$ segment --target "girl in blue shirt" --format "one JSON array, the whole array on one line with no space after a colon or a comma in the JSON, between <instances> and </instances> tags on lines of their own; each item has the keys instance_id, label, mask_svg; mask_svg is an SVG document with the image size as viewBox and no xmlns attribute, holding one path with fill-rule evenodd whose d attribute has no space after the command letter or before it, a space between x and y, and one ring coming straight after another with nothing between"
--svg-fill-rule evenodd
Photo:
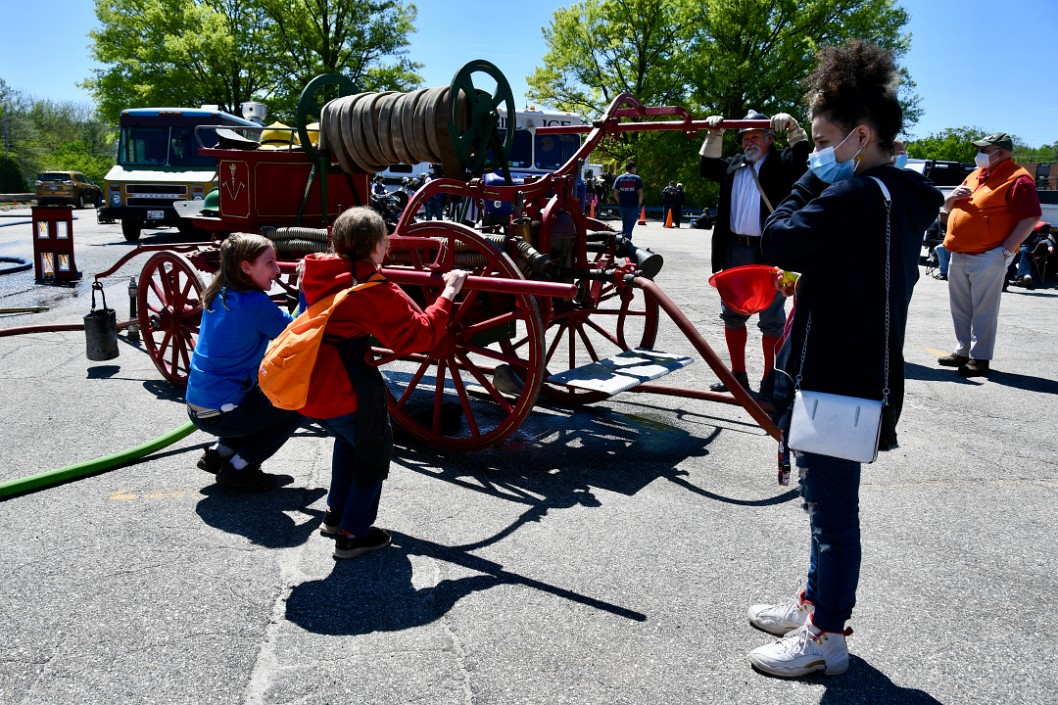
<instances>
[{"instance_id":1,"label":"girl in blue shirt","mask_svg":"<svg viewBox=\"0 0 1058 705\"><path fill-rule=\"evenodd\" d=\"M197 467L217 475L218 483L240 488L258 490L276 487L275 476L261 472L261 463L274 454L299 427L302 417L296 412L275 408L257 385L258 369L269 341L277 336L294 319L270 299L267 293L280 273L271 241L259 235L236 233L226 238L221 245L219 272L203 295L203 311L198 340L191 359L186 398L189 419L201 430L219 437L217 443L204 451Z\"/></svg>"}]
</instances>

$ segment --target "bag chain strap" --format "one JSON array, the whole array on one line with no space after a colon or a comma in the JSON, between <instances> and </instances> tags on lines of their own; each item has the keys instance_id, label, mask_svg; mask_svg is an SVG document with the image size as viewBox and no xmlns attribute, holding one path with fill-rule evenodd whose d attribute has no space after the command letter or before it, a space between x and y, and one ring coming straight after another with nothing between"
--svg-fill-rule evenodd
<instances>
[{"instance_id":1,"label":"bag chain strap","mask_svg":"<svg viewBox=\"0 0 1058 705\"><path fill-rule=\"evenodd\" d=\"M889 380L890 351L889 346L890 324L890 300L889 296L891 281L891 199L885 186L878 177L869 177L878 183L882 189L886 207L886 249L885 272L885 337L883 383L883 405L888 405L888 399L890 391ZM806 325L805 336L802 347L799 370L795 380L795 389L800 390L809 334L812 320L812 314L810 311Z\"/></svg>"}]
</instances>

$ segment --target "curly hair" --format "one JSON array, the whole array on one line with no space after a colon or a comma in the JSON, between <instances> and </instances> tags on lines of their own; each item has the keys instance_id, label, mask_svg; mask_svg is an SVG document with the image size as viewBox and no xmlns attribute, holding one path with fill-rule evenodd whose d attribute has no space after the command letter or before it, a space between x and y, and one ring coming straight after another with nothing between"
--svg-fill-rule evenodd
<instances>
[{"instance_id":1,"label":"curly hair","mask_svg":"<svg viewBox=\"0 0 1058 705\"><path fill-rule=\"evenodd\" d=\"M902 109L896 95L900 78L891 53L875 44L858 40L853 40L843 45L823 47L817 55L818 62L805 81L807 92L805 97L811 117L821 116L834 123L847 133L860 124L869 124L878 134L880 147L892 153L893 141L903 128Z\"/></svg>"},{"instance_id":2,"label":"curly hair","mask_svg":"<svg viewBox=\"0 0 1058 705\"><path fill-rule=\"evenodd\" d=\"M367 260L375 247L388 233L385 221L377 212L370 208L361 206L347 209L337 217L332 227L331 239L334 252L353 261Z\"/></svg>"}]
</instances>

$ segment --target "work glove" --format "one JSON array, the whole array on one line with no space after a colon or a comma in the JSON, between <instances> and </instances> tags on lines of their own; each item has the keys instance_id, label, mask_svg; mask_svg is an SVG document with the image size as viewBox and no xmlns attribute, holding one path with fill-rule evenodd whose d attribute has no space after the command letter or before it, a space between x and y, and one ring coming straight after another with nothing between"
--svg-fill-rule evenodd
<instances>
[{"instance_id":1,"label":"work glove","mask_svg":"<svg viewBox=\"0 0 1058 705\"><path fill-rule=\"evenodd\" d=\"M798 127L798 123L790 114L781 112L775 114L771 119L771 129L775 132L781 132L786 131L792 127Z\"/></svg>"},{"instance_id":2,"label":"work glove","mask_svg":"<svg viewBox=\"0 0 1058 705\"><path fill-rule=\"evenodd\" d=\"M787 113L778 113L771 118L771 129L776 132L787 131L787 142L790 146L807 139L807 135L804 129L800 127L796 119Z\"/></svg>"},{"instance_id":3,"label":"work glove","mask_svg":"<svg viewBox=\"0 0 1058 705\"><path fill-rule=\"evenodd\" d=\"M699 152L700 156L704 158L718 159L722 157L723 144L722 136L726 129L719 126L725 118L715 115L707 117L705 121L708 127L708 133Z\"/></svg>"}]
</instances>

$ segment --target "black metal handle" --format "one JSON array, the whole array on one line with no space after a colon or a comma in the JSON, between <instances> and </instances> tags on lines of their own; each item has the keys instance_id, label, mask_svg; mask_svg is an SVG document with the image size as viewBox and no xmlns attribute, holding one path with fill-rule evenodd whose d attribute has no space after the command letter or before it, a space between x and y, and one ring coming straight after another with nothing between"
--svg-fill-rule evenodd
<instances>
[{"instance_id":1,"label":"black metal handle","mask_svg":"<svg viewBox=\"0 0 1058 705\"><path fill-rule=\"evenodd\" d=\"M99 291L102 301L102 310L106 311L108 309L105 298L105 293L102 284L98 280L92 283L92 303L91 301L92 312L94 312L96 308L96 291Z\"/></svg>"}]
</instances>

